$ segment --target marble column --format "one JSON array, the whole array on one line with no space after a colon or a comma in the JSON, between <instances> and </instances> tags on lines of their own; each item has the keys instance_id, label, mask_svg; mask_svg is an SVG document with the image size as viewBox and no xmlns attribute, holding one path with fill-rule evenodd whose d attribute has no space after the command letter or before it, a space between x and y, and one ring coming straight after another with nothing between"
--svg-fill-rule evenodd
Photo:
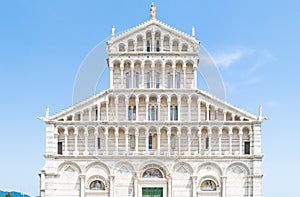
<instances>
[{"instance_id":1,"label":"marble column","mask_svg":"<svg viewBox=\"0 0 300 197\"><path fill-rule=\"evenodd\" d=\"M171 129L170 128L166 128L169 130L167 130L168 144L168 155L172 154L171 153Z\"/></svg>"},{"instance_id":2,"label":"marble column","mask_svg":"<svg viewBox=\"0 0 300 197\"><path fill-rule=\"evenodd\" d=\"M202 149L201 151L202 148L202 142L201 144L202 138L201 140L202 136L202 129L200 128L198 132L198 151L200 156L201 154Z\"/></svg>"},{"instance_id":3,"label":"marble column","mask_svg":"<svg viewBox=\"0 0 300 197\"><path fill-rule=\"evenodd\" d=\"M129 134L127 129L126 127L125 134L125 150L127 154L128 152L128 138Z\"/></svg>"},{"instance_id":4,"label":"marble column","mask_svg":"<svg viewBox=\"0 0 300 197\"><path fill-rule=\"evenodd\" d=\"M108 106L109 108L109 101L106 101L106 119L108 122L109 118L109 111Z\"/></svg>"},{"instance_id":5,"label":"marble column","mask_svg":"<svg viewBox=\"0 0 300 197\"><path fill-rule=\"evenodd\" d=\"M95 137L94 146L94 155L98 155L98 136L99 138L98 128L95 127L94 130L94 139Z\"/></svg>"},{"instance_id":6,"label":"marble column","mask_svg":"<svg viewBox=\"0 0 300 197\"><path fill-rule=\"evenodd\" d=\"M118 109L119 103L117 95L115 98L115 120L118 121Z\"/></svg>"},{"instance_id":7,"label":"marble column","mask_svg":"<svg viewBox=\"0 0 300 197\"><path fill-rule=\"evenodd\" d=\"M86 155L88 155L89 154L88 149L88 129L86 126L84 130L85 144L85 149L83 154Z\"/></svg>"},{"instance_id":8,"label":"marble column","mask_svg":"<svg viewBox=\"0 0 300 197\"><path fill-rule=\"evenodd\" d=\"M159 129L157 132L157 151L159 155L160 153L160 149L161 147L160 146L161 142L160 144L161 140L161 132Z\"/></svg>"},{"instance_id":9,"label":"marble column","mask_svg":"<svg viewBox=\"0 0 300 197\"><path fill-rule=\"evenodd\" d=\"M113 80L114 76L113 78L113 72L114 68L113 70L113 64L111 63L110 67L109 65L110 71L110 88L112 88L113 90L114 86L113 88L113 84L114 78Z\"/></svg>"},{"instance_id":10,"label":"marble column","mask_svg":"<svg viewBox=\"0 0 300 197\"><path fill-rule=\"evenodd\" d=\"M75 127L74 135L75 139L75 143L74 147L75 145L74 150L74 155L78 155L79 154L78 151L78 129L79 128Z\"/></svg>"},{"instance_id":11,"label":"marble column","mask_svg":"<svg viewBox=\"0 0 300 197\"><path fill-rule=\"evenodd\" d=\"M201 100L199 99L197 100L198 108L198 120L200 123L201 119Z\"/></svg>"},{"instance_id":12,"label":"marble column","mask_svg":"<svg viewBox=\"0 0 300 197\"><path fill-rule=\"evenodd\" d=\"M184 83L183 88L187 88L186 85L186 64L184 64L183 67Z\"/></svg>"},{"instance_id":13,"label":"marble column","mask_svg":"<svg viewBox=\"0 0 300 197\"><path fill-rule=\"evenodd\" d=\"M124 63L121 63L120 69L121 71L121 89L125 88L124 87Z\"/></svg>"},{"instance_id":14,"label":"marble column","mask_svg":"<svg viewBox=\"0 0 300 197\"><path fill-rule=\"evenodd\" d=\"M79 175L80 181L80 197L85 197L85 175Z\"/></svg>"},{"instance_id":15,"label":"marble column","mask_svg":"<svg viewBox=\"0 0 300 197\"><path fill-rule=\"evenodd\" d=\"M178 138L178 153L181 154L181 130L180 129L182 128L178 128L177 134Z\"/></svg>"},{"instance_id":16,"label":"marble column","mask_svg":"<svg viewBox=\"0 0 300 197\"><path fill-rule=\"evenodd\" d=\"M239 154L242 155L243 154L242 150L242 146L243 132L241 131L239 131Z\"/></svg>"},{"instance_id":17,"label":"marble column","mask_svg":"<svg viewBox=\"0 0 300 197\"><path fill-rule=\"evenodd\" d=\"M139 121L139 97L137 96L136 100L135 98L136 108L136 121Z\"/></svg>"},{"instance_id":18,"label":"marble column","mask_svg":"<svg viewBox=\"0 0 300 197\"><path fill-rule=\"evenodd\" d=\"M105 128L104 132L105 140L105 153L107 156L108 152L108 128Z\"/></svg>"},{"instance_id":19,"label":"marble column","mask_svg":"<svg viewBox=\"0 0 300 197\"><path fill-rule=\"evenodd\" d=\"M233 133L232 129L230 129L229 134L229 154L232 155L232 137Z\"/></svg>"},{"instance_id":20,"label":"marble column","mask_svg":"<svg viewBox=\"0 0 300 197\"><path fill-rule=\"evenodd\" d=\"M197 176L191 176L192 180L192 189L193 187L192 193L192 197L197 197Z\"/></svg>"},{"instance_id":21,"label":"marble column","mask_svg":"<svg viewBox=\"0 0 300 197\"><path fill-rule=\"evenodd\" d=\"M210 113L209 105L210 104L206 103L206 121L209 121L210 119L210 114L209 111Z\"/></svg>"},{"instance_id":22,"label":"marble column","mask_svg":"<svg viewBox=\"0 0 300 197\"><path fill-rule=\"evenodd\" d=\"M218 136L219 138L219 155L222 155L222 128L219 128Z\"/></svg>"},{"instance_id":23,"label":"marble column","mask_svg":"<svg viewBox=\"0 0 300 197\"><path fill-rule=\"evenodd\" d=\"M227 196L226 191L227 188L226 183L227 177L223 176L221 177L222 185L221 189L222 195L222 197L226 197Z\"/></svg>"},{"instance_id":24,"label":"marble column","mask_svg":"<svg viewBox=\"0 0 300 197\"><path fill-rule=\"evenodd\" d=\"M139 143L139 131L136 127L135 136L135 151L138 155L138 153L139 149L138 151Z\"/></svg>"},{"instance_id":25,"label":"marble column","mask_svg":"<svg viewBox=\"0 0 300 197\"><path fill-rule=\"evenodd\" d=\"M191 155L191 128L188 128L187 134L188 138L188 155Z\"/></svg>"},{"instance_id":26,"label":"marble column","mask_svg":"<svg viewBox=\"0 0 300 197\"><path fill-rule=\"evenodd\" d=\"M63 153L63 155L69 155L68 146L68 134L69 136L68 132L68 128L66 127L64 128L65 132L64 130L64 135L65 149Z\"/></svg>"},{"instance_id":27,"label":"marble column","mask_svg":"<svg viewBox=\"0 0 300 197\"><path fill-rule=\"evenodd\" d=\"M109 177L110 184L109 191L109 195L110 197L114 197L114 179L115 177L111 175Z\"/></svg>"},{"instance_id":28,"label":"marble column","mask_svg":"<svg viewBox=\"0 0 300 197\"><path fill-rule=\"evenodd\" d=\"M115 129L115 153L118 154L118 143L119 129L117 126Z\"/></svg>"}]
</instances>

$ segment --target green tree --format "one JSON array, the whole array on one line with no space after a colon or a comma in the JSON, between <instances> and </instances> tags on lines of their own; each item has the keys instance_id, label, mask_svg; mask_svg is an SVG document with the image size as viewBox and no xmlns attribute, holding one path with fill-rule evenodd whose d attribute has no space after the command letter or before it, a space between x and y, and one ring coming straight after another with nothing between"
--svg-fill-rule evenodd
<instances>
[{"instance_id":1,"label":"green tree","mask_svg":"<svg viewBox=\"0 0 300 197\"><path fill-rule=\"evenodd\" d=\"M13 196L9 193L7 193L7 195L6 193L4 197L11 197Z\"/></svg>"}]
</instances>

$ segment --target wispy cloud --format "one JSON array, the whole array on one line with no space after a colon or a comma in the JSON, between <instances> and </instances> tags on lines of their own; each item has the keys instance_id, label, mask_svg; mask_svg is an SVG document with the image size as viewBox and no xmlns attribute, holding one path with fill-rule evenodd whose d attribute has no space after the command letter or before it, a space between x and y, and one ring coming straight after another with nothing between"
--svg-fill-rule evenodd
<instances>
[{"instance_id":1,"label":"wispy cloud","mask_svg":"<svg viewBox=\"0 0 300 197\"><path fill-rule=\"evenodd\" d=\"M224 53L224 52L213 57L215 62L218 66L222 66L223 68L227 68L229 67L241 59L244 54L245 53L241 50L239 50L234 52Z\"/></svg>"}]
</instances>

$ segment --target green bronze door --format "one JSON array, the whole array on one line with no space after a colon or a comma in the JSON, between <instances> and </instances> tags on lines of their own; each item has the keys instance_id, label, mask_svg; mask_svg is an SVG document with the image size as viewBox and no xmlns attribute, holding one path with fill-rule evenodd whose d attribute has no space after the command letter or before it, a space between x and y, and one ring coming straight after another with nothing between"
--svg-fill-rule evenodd
<instances>
[{"instance_id":1,"label":"green bronze door","mask_svg":"<svg viewBox=\"0 0 300 197\"><path fill-rule=\"evenodd\" d=\"M163 197L163 188L142 188L142 197Z\"/></svg>"}]
</instances>

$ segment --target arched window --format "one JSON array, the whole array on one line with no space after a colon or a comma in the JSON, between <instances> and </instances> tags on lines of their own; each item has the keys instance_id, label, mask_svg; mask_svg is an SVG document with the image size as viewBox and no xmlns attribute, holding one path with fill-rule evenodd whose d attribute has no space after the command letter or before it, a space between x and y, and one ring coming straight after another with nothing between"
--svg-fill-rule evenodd
<instances>
[{"instance_id":1,"label":"arched window","mask_svg":"<svg viewBox=\"0 0 300 197\"><path fill-rule=\"evenodd\" d=\"M213 180L209 179L208 180L204 180L201 184L200 187L201 191L215 191L217 190L217 186L215 182Z\"/></svg>"},{"instance_id":2,"label":"arched window","mask_svg":"<svg viewBox=\"0 0 300 197\"><path fill-rule=\"evenodd\" d=\"M104 185L103 181L99 180L94 180L94 181L90 183L89 188L89 189L94 190L105 190L105 183Z\"/></svg>"},{"instance_id":3,"label":"arched window","mask_svg":"<svg viewBox=\"0 0 300 197\"><path fill-rule=\"evenodd\" d=\"M120 45L119 43L119 52L124 52L125 50L125 45L121 43Z\"/></svg>"},{"instance_id":4,"label":"arched window","mask_svg":"<svg viewBox=\"0 0 300 197\"><path fill-rule=\"evenodd\" d=\"M156 51L159 52L160 50L160 45L159 40L157 40L156 45Z\"/></svg>"},{"instance_id":5,"label":"arched window","mask_svg":"<svg viewBox=\"0 0 300 197\"><path fill-rule=\"evenodd\" d=\"M150 42L151 41L147 40L147 52L150 52L151 51L151 47Z\"/></svg>"},{"instance_id":6,"label":"arched window","mask_svg":"<svg viewBox=\"0 0 300 197\"><path fill-rule=\"evenodd\" d=\"M180 51L187 52L188 51L188 47L187 44L183 44L182 46L182 50Z\"/></svg>"}]
</instances>

